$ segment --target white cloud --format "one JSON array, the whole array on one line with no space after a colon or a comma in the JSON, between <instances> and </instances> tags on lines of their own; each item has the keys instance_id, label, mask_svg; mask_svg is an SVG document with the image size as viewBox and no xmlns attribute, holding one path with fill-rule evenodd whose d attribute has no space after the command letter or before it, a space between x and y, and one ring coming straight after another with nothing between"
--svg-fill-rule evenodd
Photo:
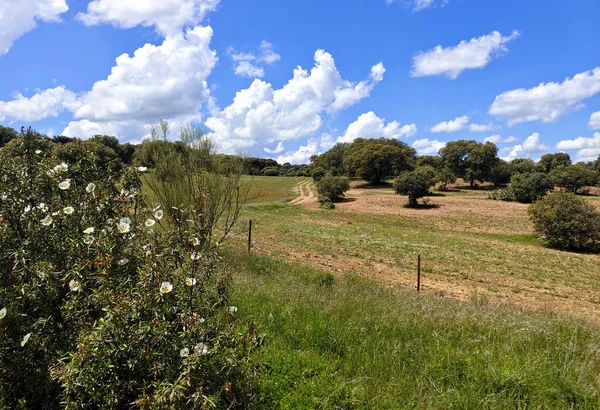
<instances>
[{"instance_id":1,"label":"white cloud","mask_svg":"<svg viewBox=\"0 0 600 410\"><path fill-rule=\"evenodd\" d=\"M497 134L494 135L491 135L485 138L483 142L491 142L495 144L506 143L511 143L519 141L516 137L512 136L511 136L504 138Z\"/></svg>"},{"instance_id":2,"label":"white cloud","mask_svg":"<svg viewBox=\"0 0 600 410\"><path fill-rule=\"evenodd\" d=\"M495 144L502 142L502 138L501 136L496 134L497 135L492 135L485 138L484 141L485 142L491 142Z\"/></svg>"},{"instance_id":3,"label":"white cloud","mask_svg":"<svg viewBox=\"0 0 600 410\"><path fill-rule=\"evenodd\" d=\"M7 1L0 1L0 56L6 54L10 49L16 40L36 27L37 21L56 22L60 22L60 15L68 11L66 0L23 0Z\"/></svg>"},{"instance_id":4,"label":"white cloud","mask_svg":"<svg viewBox=\"0 0 600 410\"><path fill-rule=\"evenodd\" d=\"M276 148L274 149L270 149L266 147L263 148L264 152L271 154L279 154L283 152L284 150L284 146L282 142L279 142Z\"/></svg>"},{"instance_id":5,"label":"white cloud","mask_svg":"<svg viewBox=\"0 0 600 410\"><path fill-rule=\"evenodd\" d=\"M208 100L210 93L206 81L217 61L216 53L209 48L213 32L210 27L198 27L165 39L162 45L156 46L148 44L135 51L133 56L123 54L116 59L116 63L107 79L96 82L90 91L80 97L81 106L74 111L74 117L82 120L71 122L63 134L85 137L90 134L75 134L75 131L81 132L104 129L121 136L140 137L140 132L147 130L148 124L155 123L162 118L184 124L188 120L199 120L198 111L203 103Z\"/></svg>"},{"instance_id":6,"label":"white cloud","mask_svg":"<svg viewBox=\"0 0 600 410\"><path fill-rule=\"evenodd\" d=\"M468 129L472 132L487 132L492 130L495 129L494 125L490 124L470 124Z\"/></svg>"},{"instance_id":7,"label":"white cloud","mask_svg":"<svg viewBox=\"0 0 600 410\"><path fill-rule=\"evenodd\" d=\"M595 132L591 138L581 137L571 140L564 140L557 143L557 149L560 150L572 151L577 150L576 157L576 161L580 161L587 162L596 160L600 154L600 132Z\"/></svg>"},{"instance_id":8,"label":"white cloud","mask_svg":"<svg viewBox=\"0 0 600 410\"><path fill-rule=\"evenodd\" d=\"M438 123L438 124L431 128L431 131L435 133L444 132L457 132L465 129L469 121L469 116L462 116L450 121L446 121Z\"/></svg>"},{"instance_id":9,"label":"white cloud","mask_svg":"<svg viewBox=\"0 0 600 410\"><path fill-rule=\"evenodd\" d=\"M262 78L264 75L264 68L259 65L270 65L280 60L281 59L280 55L274 52L273 45L265 40L263 40L260 45L258 54L243 52L237 52L232 46L228 47L227 52L234 62L234 73L239 76L251 78Z\"/></svg>"},{"instance_id":10,"label":"white cloud","mask_svg":"<svg viewBox=\"0 0 600 410\"><path fill-rule=\"evenodd\" d=\"M550 147L541 143L539 133L533 133L521 144L514 146L507 157L504 158L505 160L510 161L521 156L521 155L526 154L537 153L547 151L551 148Z\"/></svg>"},{"instance_id":11,"label":"white cloud","mask_svg":"<svg viewBox=\"0 0 600 410\"><path fill-rule=\"evenodd\" d=\"M311 138L307 141L306 145L302 145L296 151L292 152L287 152L276 159L278 163L283 164L287 162L291 164L305 164L310 162L310 157L314 155L318 155L324 151L324 148L318 143L316 139Z\"/></svg>"},{"instance_id":12,"label":"white cloud","mask_svg":"<svg viewBox=\"0 0 600 410\"><path fill-rule=\"evenodd\" d=\"M595 130L600 129L600 111L598 111L591 114L588 126L590 129Z\"/></svg>"},{"instance_id":13,"label":"white cloud","mask_svg":"<svg viewBox=\"0 0 600 410\"><path fill-rule=\"evenodd\" d=\"M38 121L44 118L52 116L56 117L63 111L68 109L72 110L76 108L78 104L76 95L62 86L39 92L29 98L24 96L20 93L16 93L13 100L8 102L0 101L0 122L7 119L27 122Z\"/></svg>"},{"instance_id":14,"label":"white cloud","mask_svg":"<svg viewBox=\"0 0 600 410\"><path fill-rule=\"evenodd\" d=\"M446 146L446 142L441 142L437 140L421 139L415 141L412 145L413 148L417 150L418 154L423 155L438 155L439 151Z\"/></svg>"},{"instance_id":15,"label":"white cloud","mask_svg":"<svg viewBox=\"0 0 600 410\"><path fill-rule=\"evenodd\" d=\"M274 142L292 140L311 136L323 126L323 115L330 115L350 106L369 95L374 86L382 80L385 69L381 63L372 67L369 77L357 83L351 82L342 78L331 55L322 50L317 50L314 56L316 65L309 71L299 67L294 70L293 78L281 88L274 90L272 85L256 78L248 88L238 91L232 103L222 110L214 110L204 124L211 130L211 134L224 150L230 151L254 145L258 139Z\"/></svg>"},{"instance_id":16,"label":"white cloud","mask_svg":"<svg viewBox=\"0 0 600 410\"><path fill-rule=\"evenodd\" d=\"M434 76L444 74L450 79L456 79L464 70L469 69L483 68L491 61L493 54L497 55L507 51L505 44L511 41L519 36L519 32L515 31L509 36L502 36L497 30L487 35L472 39L468 41L463 40L458 45L445 48L439 45L428 51L416 54L413 58L413 69L411 73L412 77Z\"/></svg>"},{"instance_id":17,"label":"white cloud","mask_svg":"<svg viewBox=\"0 0 600 410\"><path fill-rule=\"evenodd\" d=\"M217 9L220 0L146 0L142 1L106 0L95 0L88 3L87 13L79 13L78 18L85 24L89 26L106 23L123 28L131 28L139 25L146 26L155 26L158 31L167 36L176 35L184 26L194 26L203 20L206 14Z\"/></svg>"},{"instance_id":18,"label":"white cloud","mask_svg":"<svg viewBox=\"0 0 600 410\"><path fill-rule=\"evenodd\" d=\"M439 5L441 7L445 6L449 0L443 0L439 1L435 0L386 0L386 4L391 4L395 2L399 2L404 3L407 7L411 8L415 13L424 9L434 7Z\"/></svg>"},{"instance_id":19,"label":"white cloud","mask_svg":"<svg viewBox=\"0 0 600 410\"><path fill-rule=\"evenodd\" d=\"M600 92L600 66L593 70L577 74L571 78L567 78L561 83L541 83L536 87L529 89L521 88L505 92L497 96L489 109L489 113L496 116L506 118L510 126L519 123L539 120L545 123L554 122L570 110L574 110L582 107L582 101Z\"/></svg>"},{"instance_id":20,"label":"white cloud","mask_svg":"<svg viewBox=\"0 0 600 410\"><path fill-rule=\"evenodd\" d=\"M354 123L350 123L344 135L337 138L337 142L351 142L358 138L388 138L397 139L407 135L407 137L414 136L417 132L417 128L415 124L411 124L402 126L396 121L389 122L386 126L385 122L385 118L380 118L373 112L371 111L360 115Z\"/></svg>"},{"instance_id":21,"label":"white cloud","mask_svg":"<svg viewBox=\"0 0 600 410\"><path fill-rule=\"evenodd\" d=\"M236 65L234 69L235 74L239 76L251 78L262 78L264 75L264 69L255 65L249 61L239 61Z\"/></svg>"}]
</instances>

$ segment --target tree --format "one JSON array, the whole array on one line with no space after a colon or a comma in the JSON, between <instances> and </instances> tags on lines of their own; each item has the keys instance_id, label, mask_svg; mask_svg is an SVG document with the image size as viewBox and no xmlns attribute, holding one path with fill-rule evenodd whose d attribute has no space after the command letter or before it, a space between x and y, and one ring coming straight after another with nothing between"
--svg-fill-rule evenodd
<instances>
[{"instance_id":1,"label":"tree","mask_svg":"<svg viewBox=\"0 0 600 410\"><path fill-rule=\"evenodd\" d=\"M524 174L533 172L535 166L535 162L528 158L518 158L511 161L510 164L512 168L512 173L520 173Z\"/></svg>"},{"instance_id":2,"label":"tree","mask_svg":"<svg viewBox=\"0 0 600 410\"><path fill-rule=\"evenodd\" d=\"M0 125L0 147L4 146L6 144L10 141L17 138L19 136L18 135L17 131L12 128L8 127L5 127Z\"/></svg>"},{"instance_id":3,"label":"tree","mask_svg":"<svg viewBox=\"0 0 600 410\"><path fill-rule=\"evenodd\" d=\"M510 164L503 160L499 160L498 164L490 170L490 181L496 186L500 186L508 184L512 175L512 168Z\"/></svg>"},{"instance_id":4,"label":"tree","mask_svg":"<svg viewBox=\"0 0 600 410\"><path fill-rule=\"evenodd\" d=\"M443 167L438 170L438 171L435 179L442 184L440 188L443 192L447 190L447 185L453 183L455 183L457 178L456 177L452 171L447 167Z\"/></svg>"},{"instance_id":5,"label":"tree","mask_svg":"<svg viewBox=\"0 0 600 410\"><path fill-rule=\"evenodd\" d=\"M267 176L277 176L279 175L279 171L278 167L272 166L268 166L270 167L265 167L262 171L262 175Z\"/></svg>"},{"instance_id":6,"label":"tree","mask_svg":"<svg viewBox=\"0 0 600 410\"><path fill-rule=\"evenodd\" d=\"M316 184L318 193L320 198L325 199L331 202L341 199L350 188L348 178L339 176L334 176L330 174L327 174L320 179Z\"/></svg>"},{"instance_id":7,"label":"tree","mask_svg":"<svg viewBox=\"0 0 600 410\"><path fill-rule=\"evenodd\" d=\"M394 180L394 188L396 193L402 195L407 195L410 208L418 206L418 199L423 197L429 194L429 189L434 183L433 179L429 173L417 170L412 172L406 173L400 176Z\"/></svg>"},{"instance_id":8,"label":"tree","mask_svg":"<svg viewBox=\"0 0 600 410\"><path fill-rule=\"evenodd\" d=\"M335 176L336 175L341 175L345 174L344 163L344 156L346 151L350 145L350 143L336 143L330 150L320 155L315 155L310 158L311 164L311 169L321 168Z\"/></svg>"},{"instance_id":9,"label":"tree","mask_svg":"<svg viewBox=\"0 0 600 410\"><path fill-rule=\"evenodd\" d=\"M549 246L560 249L567 250L599 252L600 248L600 214L593 205L571 193L554 193L530 206L528 213L536 231L544 237Z\"/></svg>"},{"instance_id":10,"label":"tree","mask_svg":"<svg viewBox=\"0 0 600 410\"><path fill-rule=\"evenodd\" d=\"M516 174L511 177L509 188L518 202L525 203L532 203L546 195L554 187L551 179L545 173L532 173L530 174Z\"/></svg>"},{"instance_id":11,"label":"tree","mask_svg":"<svg viewBox=\"0 0 600 410\"><path fill-rule=\"evenodd\" d=\"M483 181L489 180L491 170L498 162L497 154L498 150L495 144L488 142L484 144L473 140L461 140L449 142L440 152L441 160L443 165L452 171L452 173L458 177L470 182L472 188L476 180Z\"/></svg>"},{"instance_id":12,"label":"tree","mask_svg":"<svg viewBox=\"0 0 600 410\"><path fill-rule=\"evenodd\" d=\"M549 175L555 185L562 187L568 192L576 193L582 188L586 186L595 186L598 181L598 176L597 172L589 168L583 164L574 164L576 165L561 166L554 168Z\"/></svg>"},{"instance_id":13,"label":"tree","mask_svg":"<svg viewBox=\"0 0 600 410\"><path fill-rule=\"evenodd\" d=\"M572 164L572 162L569 154L565 153L555 153L553 154L546 154L541 157L536 166L538 172L550 173L554 169L561 166L568 166Z\"/></svg>"},{"instance_id":14,"label":"tree","mask_svg":"<svg viewBox=\"0 0 600 410\"><path fill-rule=\"evenodd\" d=\"M404 171L413 169L416 151L405 143L392 139L370 139L368 140L359 138L354 141L346 151L344 157L344 165L350 177L358 176L370 183L375 185L380 184L384 181L387 176L396 175Z\"/></svg>"}]
</instances>

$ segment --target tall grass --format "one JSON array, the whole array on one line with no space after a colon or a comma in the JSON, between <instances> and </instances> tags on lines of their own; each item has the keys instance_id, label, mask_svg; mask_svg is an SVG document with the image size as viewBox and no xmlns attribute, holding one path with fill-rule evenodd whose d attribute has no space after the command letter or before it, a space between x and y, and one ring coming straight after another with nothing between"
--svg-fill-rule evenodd
<instances>
[{"instance_id":1,"label":"tall grass","mask_svg":"<svg viewBox=\"0 0 600 410\"><path fill-rule=\"evenodd\" d=\"M529 408L600 408L600 334L596 326L587 322L492 306L477 298L467 304L385 287L376 282L355 276L340 277L264 257L228 250L225 256L234 273L233 299L242 318L255 320L266 337L264 345L256 359L262 364L260 408L394 408L524 409Z\"/></svg>"}]
</instances>

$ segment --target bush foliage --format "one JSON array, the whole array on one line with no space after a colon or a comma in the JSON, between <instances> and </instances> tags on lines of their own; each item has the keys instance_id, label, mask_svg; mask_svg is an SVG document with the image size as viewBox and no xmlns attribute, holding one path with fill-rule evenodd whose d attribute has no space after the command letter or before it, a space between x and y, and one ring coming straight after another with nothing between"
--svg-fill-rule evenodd
<instances>
[{"instance_id":1,"label":"bush foliage","mask_svg":"<svg viewBox=\"0 0 600 410\"><path fill-rule=\"evenodd\" d=\"M340 199L344 197L346 191L350 189L348 178L344 177L334 176L329 173L318 180L316 184L319 198L323 198L323 202L332 202Z\"/></svg>"},{"instance_id":2,"label":"bush foliage","mask_svg":"<svg viewBox=\"0 0 600 410\"><path fill-rule=\"evenodd\" d=\"M96 142L76 152L72 162L61 161L60 151L34 133L27 132L0 150L0 268L3 273L0 294L0 408L174 408L241 407L250 405L253 397L253 366L249 355L260 341L253 327L237 324L235 307L228 307L229 274L216 268L218 258L213 249L200 239L207 236L193 223L175 225L162 206L147 205L141 194L140 169L129 167L115 170L94 148ZM197 215L194 203L189 205L186 215Z\"/></svg>"},{"instance_id":3,"label":"bush foliage","mask_svg":"<svg viewBox=\"0 0 600 410\"><path fill-rule=\"evenodd\" d=\"M434 185L433 177L427 172L417 170L412 172L403 174L394 180L394 188L396 193L402 195L407 195L408 197L409 206L414 207L418 205L418 199L423 197L429 194L430 187Z\"/></svg>"},{"instance_id":4,"label":"bush foliage","mask_svg":"<svg viewBox=\"0 0 600 410\"><path fill-rule=\"evenodd\" d=\"M536 231L542 235L549 246L559 249L566 250L596 252L600 251L600 214L593 205L571 193L553 193L531 205L528 212Z\"/></svg>"}]
</instances>

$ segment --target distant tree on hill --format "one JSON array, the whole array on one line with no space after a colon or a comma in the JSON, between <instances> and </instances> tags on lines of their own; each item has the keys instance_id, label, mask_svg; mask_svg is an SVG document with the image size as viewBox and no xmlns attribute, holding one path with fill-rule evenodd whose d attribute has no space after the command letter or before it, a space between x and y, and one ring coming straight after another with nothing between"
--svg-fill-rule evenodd
<instances>
[{"instance_id":1,"label":"distant tree on hill","mask_svg":"<svg viewBox=\"0 0 600 410\"><path fill-rule=\"evenodd\" d=\"M275 166L271 166L263 168L262 173L262 175L267 176L278 176L279 174L279 168Z\"/></svg>"},{"instance_id":2,"label":"distant tree on hill","mask_svg":"<svg viewBox=\"0 0 600 410\"><path fill-rule=\"evenodd\" d=\"M546 154L542 156L536 165L537 172L543 172L547 174L551 172L554 169L561 166L568 166L572 164L572 162L569 154L565 153L556 153L552 154Z\"/></svg>"},{"instance_id":3,"label":"distant tree on hill","mask_svg":"<svg viewBox=\"0 0 600 410\"><path fill-rule=\"evenodd\" d=\"M330 173L335 176L338 175L343 175L347 172L344 168L344 156L346 151L350 145L349 143L336 143L333 147L323 154L313 156L310 158L311 164L311 174L313 169L322 169Z\"/></svg>"},{"instance_id":4,"label":"distant tree on hill","mask_svg":"<svg viewBox=\"0 0 600 410\"><path fill-rule=\"evenodd\" d=\"M448 184L452 184L456 182L457 176L447 167L442 167L437 170L436 176L435 180L441 184L440 189L446 192Z\"/></svg>"},{"instance_id":5,"label":"distant tree on hill","mask_svg":"<svg viewBox=\"0 0 600 410\"><path fill-rule=\"evenodd\" d=\"M450 142L443 148L440 151L441 160L443 165L452 171L452 173L458 177L470 182L470 186L474 186L475 181L486 181L490 179L491 169L498 164L497 149L496 145L490 142L483 143L472 140L460 140Z\"/></svg>"},{"instance_id":6,"label":"distant tree on hill","mask_svg":"<svg viewBox=\"0 0 600 410\"><path fill-rule=\"evenodd\" d=\"M17 131L12 128L8 127L5 127L0 125L0 147L4 146L6 144L10 141L18 137L18 135Z\"/></svg>"},{"instance_id":7,"label":"distant tree on hill","mask_svg":"<svg viewBox=\"0 0 600 410\"><path fill-rule=\"evenodd\" d=\"M490 170L490 181L496 186L500 186L508 184L512 175L513 169L509 163L503 160L499 160L498 164Z\"/></svg>"},{"instance_id":8,"label":"distant tree on hill","mask_svg":"<svg viewBox=\"0 0 600 410\"><path fill-rule=\"evenodd\" d=\"M358 176L371 184L381 184L387 176L391 176L396 175L404 171L413 169L415 160L416 151L405 143L394 139L364 139L358 138L346 150L344 157L344 166L350 177Z\"/></svg>"},{"instance_id":9,"label":"distant tree on hill","mask_svg":"<svg viewBox=\"0 0 600 410\"><path fill-rule=\"evenodd\" d=\"M589 168L584 164L574 164L576 165L561 166L554 168L549 175L556 186L564 187L567 192L577 193L582 188L586 186L595 186L598 182L598 173L594 170Z\"/></svg>"},{"instance_id":10,"label":"distant tree on hill","mask_svg":"<svg viewBox=\"0 0 600 410\"><path fill-rule=\"evenodd\" d=\"M534 171L536 165L534 161L530 159L526 158L518 158L511 161L510 163L513 173L522 173L520 174L530 173Z\"/></svg>"},{"instance_id":11,"label":"distant tree on hill","mask_svg":"<svg viewBox=\"0 0 600 410\"><path fill-rule=\"evenodd\" d=\"M548 192L554 188L554 185L550 177L543 173L534 172L529 174L515 174L511 177L509 189L514 197L514 200L523 203L531 203L536 201L545 196Z\"/></svg>"}]
</instances>

